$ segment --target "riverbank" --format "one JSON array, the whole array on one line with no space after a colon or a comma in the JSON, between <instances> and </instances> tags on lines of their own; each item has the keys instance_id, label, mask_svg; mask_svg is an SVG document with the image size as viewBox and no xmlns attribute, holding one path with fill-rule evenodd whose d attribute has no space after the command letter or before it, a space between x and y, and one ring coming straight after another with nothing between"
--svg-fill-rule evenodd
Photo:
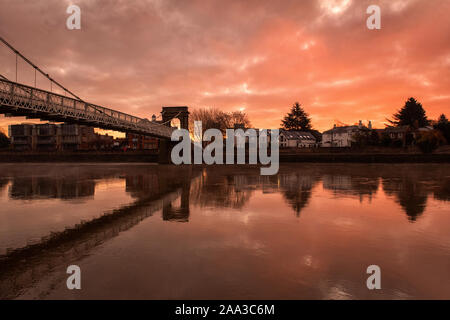
<instances>
[{"instance_id":1,"label":"riverbank","mask_svg":"<svg viewBox=\"0 0 450 320\"><path fill-rule=\"evenodd\" d=\"M310 153L292 153L280 152L280 162L306 162L329 163L347 162L350 163L450 163L450 153L435 153L431 154L413 153L380 153L366 152ZM0 162L5 163L9 162L26 163L65 162L71 163L90 162L95 162L116 163L120 162L131 163L143 162L152 163L158 162L158 154L153 153L135 152L85 152L63 153L56 153L36 152L32 153L6 152L0 152Z\"/></svg>"}]
</instances>

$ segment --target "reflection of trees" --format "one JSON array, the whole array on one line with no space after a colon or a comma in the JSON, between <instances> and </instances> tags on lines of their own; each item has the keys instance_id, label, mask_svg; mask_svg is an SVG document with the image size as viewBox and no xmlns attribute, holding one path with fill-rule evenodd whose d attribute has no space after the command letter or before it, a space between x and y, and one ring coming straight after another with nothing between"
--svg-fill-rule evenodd
<instances>
[{"instance_id":1,"label":"reflection of trees","mask_svg":"<svg viewBox=\"0 0 450 320\"><path fill-rule=\"evenodd\" d=\"M192 196L194 203L195 203L203 207L227 207L237 209L241 209L250 198L254 189L256 189L256 185L257 176L237 175L228 175L210 170L204 170L199 184L193 189Z\"/></svg>"},{"instance_id":2,"label":"reflection of trees","mask_svg":"<svg viewBox=\"0 0 450 320\"><path fill-rule=\"evenodd\" d=\"M8 185L9 179L4 178L0 178L0 192L2 191L5 186L6 188L7 183Z\"/></svg>"},{"instance_id":3,"label":"reflection of trees","mask_svg":"<svg viewBox=\"0 0 450 320\"><path fill-rule=\"evenodd\" d=\"M280 189L287 203L293 208L298 218L302 209L306 207L311 197L311 191L318 179L317 176L300 174L301 173L295 173L293 174L280 174L279 177Z\"/></svg>"},{"instance_id":4,"label":"reflection of trees","mask_svg":"<svg viewBox=\"0 0 450 320\"><path fill-rule=\"evenodd\" d=\"M421 182L406 176L399 178L383 178L382 182L384 191L388 195L393 196L397 199L395 201L401 206L407 215L409 220L412 222L416 221L419 216L422 215L426 207L428 195Z\"/></svg>"},{"instance_id":5,"label":"reflection of trees","mask_svg":"<svg viewBox=\"0 0 450 320\"><path fill-rule=\"evenodd\" d=\"M444 177L446 178L441 179L439 185L434 191L434 197L439 200L444 201L450 201L450 178L448 177Z\"/></svg>"},{"instance_id":6,"label":"reflection of trees","mask_svg":"<svg viewBox=\"0 0 450 320\"><path fill-rule=\"evenodd\" d=\"M126 184L126 192L130 193L131 196L135 198L140 198L145 197L155 192L159 189L161 182L157 173L138 173L134 174L128 174L125 176Z\"/></svg>"},{"instance_id":7,"label":"reflection of trees","mask_svg":"<svg viewBox=\"0 0 450 320\"><path fill-rule=\"evenodd\" d=\"M383 189L386 194L394 197L396 202L401 206L407 215L409 220L413 222L424 212L427 204L428 196L433 193L435 199L443 201L450 201L450 180L448 176L448 171L449 167L445 164L432 166L421 165L397 166L381 172Z\"/></svg>"},{"instance_id":8,"label":"reflection of trees","mask_svg":"<svg viewBox=\"0 0 450 320\"><path fill-rule=\"evenodd\" d=\"M332 190L335 194L339 194L355 196L359 196L361 202L364 196L368 196L369 200L371 200L373 195L377 192L379 185L379 181L378 177L370 177L347 175L332 175L328 174L323 176L323 185L324 189Z\"/></svg>"},{"instance_id":9,"label":"reflection of trees","mask_svg":"<svg viewBox=\"0 0 450 320\"><path fill-rule=\"evenodd\" d=\"M145 198L153 194L162 188L167 188L173 181L173 177L169 179L168 177L161 174L153 173L154 174L144 173L136 173L138 174L126 175L126 191L130 193L134 197L140 199ZM184 222L189 221L189 210L191 182L191 176L192 172L188 171L189 175L184 174L185 176L181 188L180 206L175 206L170 200L163 203L163 220L171 221ZM177 177L178 179L183 177Z\"/></svg>"}]
</instances>

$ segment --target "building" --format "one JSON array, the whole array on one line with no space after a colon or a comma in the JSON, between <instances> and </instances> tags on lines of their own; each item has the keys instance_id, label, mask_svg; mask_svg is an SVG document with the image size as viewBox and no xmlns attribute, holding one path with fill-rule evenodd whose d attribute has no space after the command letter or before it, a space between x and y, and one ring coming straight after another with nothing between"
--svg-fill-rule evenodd
<instances>
[{"instance_id":1,"label":"building","mask_svg":"<svg viewBox=\"0 0 450 320\"><path fill-rule=\"evenodd\" d=\"M315 147L317 142L316 138L310 132L300 131L295 131L280 129L279 138L280 147L283 148L291 147L292 148L308 148Z\"/></svg>"},{"instance_id":2,"label":"building","mask_svg":"<svg viewBox=\"0 0 450 320\"><path fill-rule=\"evenodd\" d=\"M262 129L256 128L247 128L242 124L238 123L237 122L231 130L234 130L234 142L235 146L237 146L239 134L238 134L237 130L242 130L244 134L245 142L246 146L249 142L249 138L251 134L252 133L247 130L253 130L255 131L256 143L258 143ZM266 129L267 144L270 145L271 141L271 129ZM204 145L206 145L210 142L204 142ZM227 138L226 133L224 138Z\"/></svg>"},{"instance_id":3,"label":"building","mask_svg":"<svg viewBox=\"0 0 450 320\"><path fill-rule=\"evenodd\" d=\"M95 132L95 136L92 149L99 150L111 150L114 148L115 144L114 137L107 134L103 135L96 133Z\"/></svg>"},{"instance_id":4,"label":"building","mask_svg":"<svg viewBox=\"0 0 450 320\"><path fill-rule=\"evenodd\" d=\"M66 151L95 150L104 150L113 148L114 139L112 136L95 134L93 127L75 124L55 124L48 123L44 124L24 124L10 125L8 130L11 142L11 146L13 150L22 151Z\"/></svg>"},{"instance_id":5,"label":"building","mask_svg":"<svg viewBox=\"0 0 450 320\"><path fill-rule=\"evenodd\" d=\"M58 150L87 150L92 149L95 140L98 139L98 134L94 133L94 128L81 125L73 124L62 124L58 126Z\"/></svg>"},{"instance_id":6,"label":"building","mask_svg":"<svg viewBox=\"0 0 450 320\"><path fill-rule=\"evenodd\" d=\"M389 136L392 140L402 140L402 142L405 138L407 133L411 132L411 130L409 126L406 125L404 126L393 127L389 126L377 132L381 132L382 136L384 134Z\"/></svg>"},{"instance_id":7,"label":"building","mask_svg":"<svg viewBox=\"0 0 450 320\"><path fill-rule=\"evenodd\" d=\"M392 145L393 144L398 146L402 145L404 147L414 144L414 140L418 138L421 133L433 130L433 126L428 126L415 129L407 125L406 125L396 127L392 126L388 126L383 129L377 129L376 131L378 134L380 139L385 139L390 140Z\"/></svg>"},{"instance_id":8,"label":"building","mask_svg":"<svg viewBox=\"0 0 450 320\"><path fill-rule=\"evenodd\" d=\"M126 136L126 143L127 149L136 150L157 150L159 146L159 141L157 138L140 135L135 134L131 133L127 133Z\"/></svg>"},{"instance_id":9,"label":"building","mask_svg":"<svg viewBox=\"0 0 450 320\"><path fill-rule=\"evenodd\" d=\"M23 151L32 151L32 147L33 125L29 124L19 124L15 125L10 125L8 128L8 134L10 138L11 145L14 150Z\"/></svg>"},{"instance_id":10,"label":"building","mask_svg":"<svg viewBox=\"0 0 450 320\"><path fill-rule=\"evenodd\" d=\"M48 123L44 124L37 124L33 126L32 143L32 150L50 151L54 151L58 149L58 143L57 136L58 126L55 124Z\"/></svg>"},{"instance_id":11,"label":"building","mask_svg":"<svg viewBox=\"0 0 450 320\"><path fill-rule=\"evenodd\" d=\"M370 120L368 127L364 126L360 120L358 125L344 126L337 127L336 125L331 129L323 132L322 137L322 147L351 147L354 135L359 132L370 131L372 128Z\"/></svg>"}]
</instances>

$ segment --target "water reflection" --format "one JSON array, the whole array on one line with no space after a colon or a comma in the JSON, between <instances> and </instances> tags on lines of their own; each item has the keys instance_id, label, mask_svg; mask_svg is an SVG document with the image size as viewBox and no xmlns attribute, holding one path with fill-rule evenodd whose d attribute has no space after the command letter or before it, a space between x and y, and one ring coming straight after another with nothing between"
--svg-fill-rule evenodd
<instances>
[{"instance_id":1,"label":"water reflection","mask_svg":"<svg viewBox=\"0 0 450 320\"><path fill-rule=\"evenodd\" d=\"M95 181L91 180L75 180L71 177L67 178L49 177L20 177L13 179L12 184L9 189L9 194L11 199L30 200L40 198L45 198L49 199L53 198L64 199L73 199L93 196L95 188Z\"/></svg>"},{"instance_id":2,"label":"water reflection","mask_svg":"<svg viewBox=\"0 0 450 320\"><path fill-rule=\"evenodd\" d=\"M450 176L446 176L449 166L436 166L410 165L406 166L358 165L307 165L283 165L276 176L259 176L259 168L245 167L193 167L113 165L101 166L27 166L25 167L0 165L0 192L7 189L8 193L0 194L0 201L20 206L22 201L32 202L76 199L79 205L94 203L100 184L106 181L124 181L124 187L109 196L112 200L122 191L132 197L131 202L111 210L105 209L97 216L55 232L49 229L47 235L31 242L25 246L16 245L0 256L0 299L18 297L46 277L72 263L82 260L125 231L130 230L148 218L158 213L162 222L170 225L190 225L192 212L203 212L210 210L218 215L228 210L236 213L236 218L242 213L256 210L247 208L255 198L263 206L283 207L283 201L299 222L303 224L302 211L307 210L315 198L346 200L350 207L354 202L362 204L367 198L369 204L379 198L386 198L393 203L387 206L393 213L396 207L401 208L409 222L418 222L425 214L427 205L432 201L430 197L445 204L450 200ZM249 240L242 240L242 234L236 234L224 242L231 243L240 239L249 247L261 254L264 241L253 243ZM342 218L331 222L345 229L354 221ZM301 262L310 267L317 263L310 254L305 254ZM14 243L14 239L0 238L0 242ZM211 227L219 232L222 226L219 222ZM42 218L27 212L36 221ZM286 241L296 233L286 233ZM202 241L196 244L199 248L206 244ZM55 208L64 210L66 203L59 206ZM0 218L7 213L0 210ZM314 206L315 213L322 213ZM206 233L201 228L198 233Z\"/></svg>"},{"instance_id":3,"label":"water reflection","mask_svg":"<svg viewBox=\"0 0 450 320\"><path fill-rule=\"evenodd\" d=\"M80 223L63 231L49 234L38 242L24 247L11 250L5 255L0 256L0 299L14 298L38 280L57 269L81 258L88 255L90 251L136 225L157 211L162 209L165 220L187 221L189 214L189 186L194 173L191 168L184 170L179 168L167 167L164 172L151 170L144 173L127 175L126 190L134 195L137 200L131 204L105 213L101 217ZM10 197L14 199L34 199L43 195L53 198L58 196L63 198L67 195L54 186L62 186L61 179L34 178L26 179L13 177L13 186L16 185L15 193L10 192ZM181 206L179 210L170 211L170 204L181 196ZM42 188L36 187L36 182L43 182L47 187ZM104 177L111 177L111 172L105 173ZM26 184L27 181L33 183L32 187ZM113 175L122 174L116 171ZM84 197L77 192L78 197Z\"/></svg>"},{"instance_id":4,"label":"water reflection","mask_svg":"<svg viewBox=\"0 0 450 320\"><path fill-rule=\"evenodd\" d=\"M284 197L288 204L292 207L295 212L296 216L299 217L301 210L307 206L312 194L312 188L319 182L319 177L314 175L304 175L300 173L295 173L293 174L280 174L279 181L280 189Z\"/></svg>"}]
</instances>

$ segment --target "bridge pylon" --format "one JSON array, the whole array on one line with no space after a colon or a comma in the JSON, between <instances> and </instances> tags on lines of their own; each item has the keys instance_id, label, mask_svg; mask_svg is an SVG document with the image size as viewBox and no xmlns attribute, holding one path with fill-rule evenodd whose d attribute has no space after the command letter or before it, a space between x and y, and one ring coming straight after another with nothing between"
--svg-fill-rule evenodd
<instances>
[{"instance_id":1,"label":"bridge pylon","mask_svg":"<svg viewBox=\"0 0 450 320\"><path fill-rule=\"evenodd\" d=\"M171 127L171 120L177 118L180 122L180 128L183 129L189 130L189 112L187 106L163 106L161 112L162 118L162 122L165 126ZM160 164L171 164L171 151L174 144L171 140L160 139L159 153L158 162Z\"/></svg>"}]
</instances>

